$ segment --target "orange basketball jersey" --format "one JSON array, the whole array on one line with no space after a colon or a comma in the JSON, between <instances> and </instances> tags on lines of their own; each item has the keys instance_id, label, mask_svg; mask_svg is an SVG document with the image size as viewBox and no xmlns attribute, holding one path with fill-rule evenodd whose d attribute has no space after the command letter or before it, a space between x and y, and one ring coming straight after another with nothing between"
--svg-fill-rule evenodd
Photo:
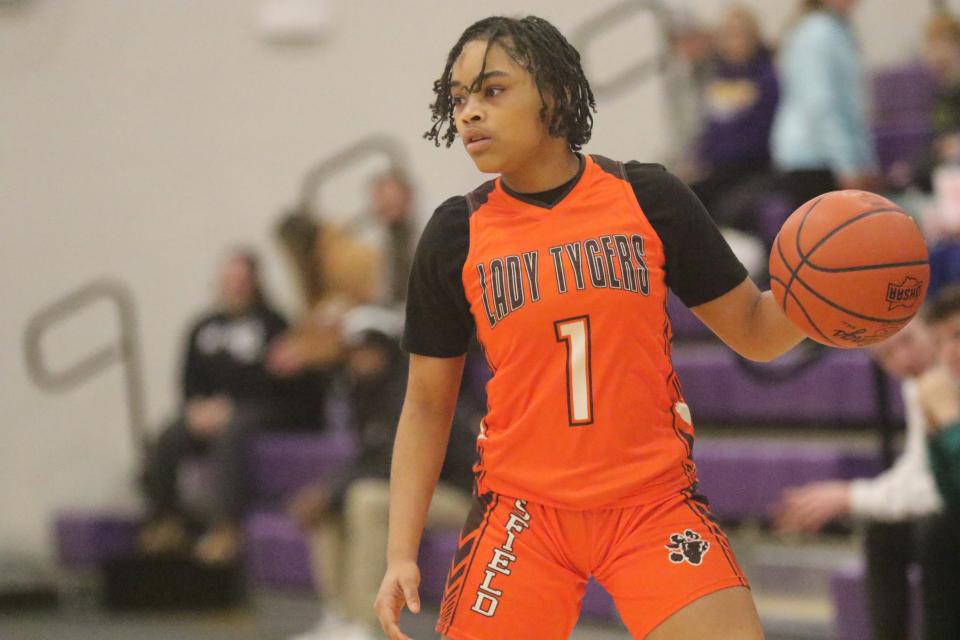
<instances>
[{"instance_id":1,"label":"orange basketball jersey","mask_svg":"<svg viewBox=\"0 0 960 640\"><path fill-rule=\"evenodd\" d=\"M691 459L694 429L671 360L671 327L665 310L669 284L690 307L711 300L739 284L746 274L693 194L659 165L623 164L599 157L583 156L581 170L553 205L513 192L497 178L463 198L449 200L435 214L421 240L411 277L404 346L413 353L443 357L462 354L474 329L494 375L487 386L488 408L478 439L477 488L561 508L588 509L620 507L652 501L696 484L696 471Z\"/></svg>"}]
</instances>

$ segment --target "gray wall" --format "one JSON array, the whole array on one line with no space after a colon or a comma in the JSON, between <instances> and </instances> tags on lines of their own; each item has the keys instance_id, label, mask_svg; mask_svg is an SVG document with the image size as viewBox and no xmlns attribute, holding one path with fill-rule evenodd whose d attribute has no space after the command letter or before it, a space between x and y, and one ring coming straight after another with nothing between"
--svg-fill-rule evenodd
<instances>
[{"instance_id":1,"label":"gray wall","mask_svg":"<svg viewBox=\"0 0 960 640\"><path fill-rule=\"evenodd\" d=\"M498 0L475 3L426 0L391 2L331 0L333 30L323 45L297 48L269 46L258 37L256 0L25 0L0 10L0 310L0 550L47 554L49 513L66 505L136 505L131 485L135 460L125 424L121 378L116 369L65 395L44 395L27 378L21 345L26 319L42 305L99 275L119 276L134 289L141 316L149 418L157 425L172 409L184 323L209 300L213 270L225 247L242 241L264 250L268 279L278 298L292 311L296 302L268 232L273 219L293 200L300 177L309 164L371 132L387 132L408 148L425 212L447 196L468 189L482 180L460 149L437 150L419 138L427 125L431 83L441 70L448 50L467 23L490 13L518 13L518 3ZM653 82L600 105L594 141L587 150L621 158L658 159L670 150L660 87ZM922 1L865 0L856 21L867 58L877 65L913 54L929 6ZM108 307L94 308L48 338L52 365L63 366L111 339L117 331ZM616 57L652 51L650 24L637 19L615 30L594 52L615 64ZM567 32L608 2L529 0L521 12L542 14ZM752 0L771 34L779 33L794 4L793 0ZM362 201L346 195L362 184L362 178L345 179L327 201L334 212L354 211ZM685 4L709 20L726 4L721 0L692 0Z\"/></svg>"}]
</instances>

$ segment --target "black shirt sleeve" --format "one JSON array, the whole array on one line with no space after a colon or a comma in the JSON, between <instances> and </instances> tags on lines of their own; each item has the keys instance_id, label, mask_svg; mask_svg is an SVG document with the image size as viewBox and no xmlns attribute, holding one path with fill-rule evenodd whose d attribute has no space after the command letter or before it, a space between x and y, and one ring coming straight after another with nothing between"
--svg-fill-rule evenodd
<instances>
[{"instance_id":1,"label":"black shirt sleeve","mask_svg":"<svg viewBox=\"0 0 960 640\"><path fill-rule=\"evenodd\" d=\"M690 308L716 299L742 283L747 277L747 271L728 245L701 202L688 186L661 165L640 163L633 161L625 164L627 175L640 205L664 245L666 268L666 285Z\"/></svg>"},{"instance_id":2,"label":"black shirt sleeve","mask_svg":"<svg viewBox=\"0 0 960 640\"><path fill-rule=\"evenodd\" d=\"M454 197L443 203L435 212L423 232L416 251L408 285L405 328L402 344L403 349L410 353L435 357L453 357L465 354L474 331L474 322L463 287L462 272L469 248L469 214L465 197Z\"/></svg>"}]
</instances>

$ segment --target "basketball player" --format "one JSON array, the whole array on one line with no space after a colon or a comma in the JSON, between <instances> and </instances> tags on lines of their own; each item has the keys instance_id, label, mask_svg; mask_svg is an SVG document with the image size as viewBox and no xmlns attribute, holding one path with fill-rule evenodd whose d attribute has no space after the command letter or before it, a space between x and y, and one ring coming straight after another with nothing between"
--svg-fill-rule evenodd
<instances>
[{"instance_id":1,"label":"basketball player","mask_svg":"<svg viewBox=\"0 0 960 640\"><path fill-rule=\"evenodd\" d=\"M419 611L417 553L426 514L446 444L468 342L475 330L494 374L488 385L488 409L477 443L475 502L448 578L437 631L454 640L558 640L567 638L577 619L586 581L592 575L610 592L633 638L760 639L762 632L745 578L697 487L691 416L671 364L671 328L664 308L669 287L730 347L750 359L769 360L794 347L804 335L781 313L769 292L760 293L689 189L659 165L619 162L578 152L590 138L595 102L575 48L545 19L493 17L469 26L451 51L441 78L434 84L433 126L425 137L451 145L459 136L480 172L500 174L468 195L449 198L436 211L420 239L410 280L404 347L411 353L409 381L392 461L388 567L375 604L383 630L391 640L408 639L397 624L402 606Z\"/></svg>"}]
</instances>

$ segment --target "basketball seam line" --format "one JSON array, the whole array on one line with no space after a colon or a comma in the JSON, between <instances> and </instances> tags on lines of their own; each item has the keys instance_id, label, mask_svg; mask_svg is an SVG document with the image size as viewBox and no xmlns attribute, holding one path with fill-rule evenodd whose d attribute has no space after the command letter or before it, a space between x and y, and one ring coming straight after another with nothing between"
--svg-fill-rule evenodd
<instances>
[{"instance_id":1,"label":"basketball seam line","mask_svg":"<svg viewBox=\"0 0 960 640\"><path fill-rule=\"evenodd\" d=\"M928 260L919 260L917 261L912 261L871 265L867 265L856 267L833 268L821 267L811 262L807 262L806 265L814 270L826 273L838 273L857 272L877 270L888 268L918 266L930 264Z\"/></svg>"},{"instance_id":2,"label":"basketball seam line","mask_svg":"<svg viewBox=\"0 0 960 640\"><path fill-rule=\"evenodd\" d=\"M776 279L784 288L783 311L786 312L787 302L791 297L817 332L832 344L839 346L836 342L827 337L813 321L795 294L791 291L793 282L796 281L822 301L836 309L860 319L887 324L897 324L905 321L910 318L886 319L881 319L853 312L829 300L817 292L799 276L800 269L805 265L818 269L808 260L827 240L840 231L858 221L877 214L891 212L897 212L908 215L900 209L895 207L886 207L864 212L836 227L817 242L805 256L800 245L800 237L807 218L826 195L815 200L804 214L795 236L797 253L800 258L800 262L794 270L789 264L782 249L779 233L777 239L777 250L784 265L790 273L790 281L785 284L780 279ZM850 268L849 271L862 270L871 270L860 268ZM823 268L818 268L822 271L831 271Z\"/></svg>"},{"instance_id":3,"label":"basketball seam line","mask_svg":"<svg viewBox=\"0 0 960 640\"><path fill-rule=\"evenodd\" d=\"M852 311L841 306L829 300L815 290L801 278L797 276L796 281L800 283L807 290L823 302L836 309L854 317L864 320L886 324L898 324L903 323L911 319L913 315L887 319L870 316Z\"/></svg>"},{"instance_id":4,"label":"basketball seam line","mask_svg":"<svg viewBox=\"0 0 960 640\"><path fill-rule=\"evenodd\" d=\"M785 293L783 305L784 312L786 312L787 295L790 291L799 270L805 262L806 258L802 252L799 239L804 225L808 216L822 200L826 196L822 196L814 201L808 209L803 215L797 230L796 237L796 248L800 262L795 270L790 266L786 259L780 244L780 234L777 235L777 246L782 260L790 273L790 280L785 286Z\"/></svg>"},{"instance_id":5,"label":"basketball seam line","mask_svg":"<svg viewBox=\"0 0 960 640\"><path fill-rule=\"evenodd\" d=\"M826 234L814 245L805 256L800 245L800 238L803 227L808 217L825 196L821 196L804 214L795 237L797 251L800 261L795 270L791 270L791 279L787 286L788 291L792 286L793 281L799 279L799 272L804 265L809 265L811 256L832 237L855 222L880 213L891 212L897 212L906 215L901 209L888 207L863 212L839 225ZM786 265L787 262L781 251L781 256Z\"/></svg>"},{"instance_id":6,"label":"basketball seam line","mask_svg":"<svg viewBox=\"0 0 960 640\"><path fill-rule=\"evenodd\" d=\"M840 347L842 346L824 334L822 330L818 327L795 294L785 288L784 301L789 297L793 298L795 303L804 315L810 324L825 340L834 345ZM775 277L771 277L772 281L778 282L781 286L785 286L785 283L780 279Z\"/></svg>"}]
</instances>

